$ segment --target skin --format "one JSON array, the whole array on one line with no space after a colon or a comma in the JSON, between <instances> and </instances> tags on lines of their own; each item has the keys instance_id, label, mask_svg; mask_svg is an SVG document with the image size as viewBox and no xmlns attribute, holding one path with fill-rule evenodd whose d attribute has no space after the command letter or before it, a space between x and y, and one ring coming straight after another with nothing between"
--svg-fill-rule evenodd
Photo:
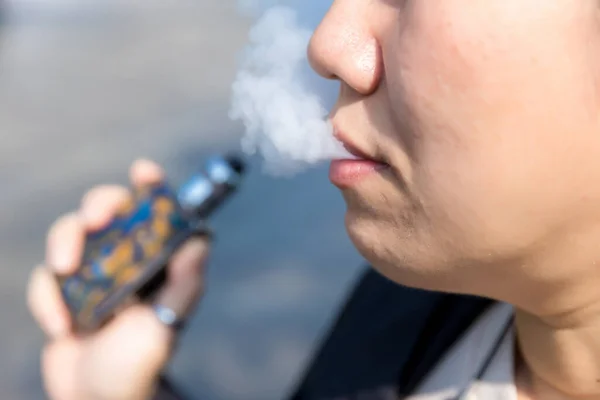
<instances>
[{"instance_id":1,"label":"skin","mask_svg":"<svg viewBox=\"0 0 600 400\"><path fill-rule=\"evenodd\" d=\"M480 295L512 303L517 309L517 328L523 361L517 373L522 398L600 398L600 246L600 129L599 122L600 26L598 1L536 0L371 0L336 0L312 38L309 55L313 67L324 77L340 80L341 91L331 119L344 138L372 158L388 164L390 168L341 189L347 204L346 227L356 247L382 273L400 284L436 290Z\"/></svg>"},{"instance_id":2,"label":"skin","mask_svg":"<svg viewBox=\"0 0 600 400\"><path fill-rule=\"evenodd\" d=\"M357 249L383 274L401 284L428 289L482 295L515 305L518 343L516 378L520 399L600 399L600 183L600 10L597 0L336 0L313 36L308 52L312 66L324 77L341 81L340 97L330 116L338 130L366 155L390 166L342 190L347 206L346 228ZM70 335L68 318L49 275L50 268L73 272L80 256L83 232L108 222L125 190L105 187L91 191L79 211L58 221L49 234L47 267L37 269L30 282L29 301L32 312L50 338L44 352L43 372L49 395L54 399L144 399L152 392L155 376L168 359L173 339L142 304L134 306L93 337L82 340ZM170 283L160 300L186 314L200 295L202 283L201 267L208 247L205 242L189 243L188 255L173 263ZM142 161L133 166L132 179L135 184L161 177L159 166ZM147 341L125 352L128 338L147 337Z\"/></svg>"},{"instance_id":3,"label":"skin","mask_svg":"<svg viewBox=\"0 0 600 400\"><path fill-rule=\"evenodd\" d=\"M83 239L86 232L96 230L108 224L120 206L131 195L126 188L118 186L99 186L89 191L83 198L79 209L58 219L50 229L47 242L46 265L37 267L31 275L28 292L28 303L33 315L48 338L42 354L42 371L46 390L49 398L59 400L139 400L151 398L155 393L157 377L168 361L176 339L173 331L160 323L147 304L134 304L119 314L97 333L83 337L75 336L71 330L71 322L52 273L68 274L75 271L82 255ZM193 239L183 245L173 258L168 268L167 283L157 296L156 302L172 309L183 318L193 311L203 291L203 269L208 255L209 245L204 239ZM132 165L130 173L132 186L142 186L163 180L163 171L157 164L146 160L139 160Z\"/></svg>"}]
</instances>

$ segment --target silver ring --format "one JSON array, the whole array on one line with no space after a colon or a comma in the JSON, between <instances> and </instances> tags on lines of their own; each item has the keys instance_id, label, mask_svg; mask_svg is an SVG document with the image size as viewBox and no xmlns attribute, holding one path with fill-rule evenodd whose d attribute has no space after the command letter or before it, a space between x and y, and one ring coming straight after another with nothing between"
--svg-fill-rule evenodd
<instances>
[{"instance_id":1,"label":"silver ring","mask_svg":"<svg viewBox=\"0 0 600 400\"><path fill-rule=\"evenodd\" d=\"M168 327L177 331L181 330L183 326L183 320L179 319L175 311L165 306L160 305L155 303L152 308L156 316L161 323Z\"/></svg>"}]
</instances>

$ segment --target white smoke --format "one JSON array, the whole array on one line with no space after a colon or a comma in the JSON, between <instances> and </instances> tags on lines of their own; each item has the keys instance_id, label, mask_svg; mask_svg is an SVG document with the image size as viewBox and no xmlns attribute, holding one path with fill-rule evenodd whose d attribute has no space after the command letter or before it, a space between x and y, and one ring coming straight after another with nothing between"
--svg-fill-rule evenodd
<instances>
[{"instance_id":1,"label":"white smoke","mask_svg":"<svg viewBox=\"0 0 600 400\"><path fill-rule=\"evenodd\" d=\"M243 150L251 154L258 152L264 158L264 171L276 175L289 175L299 172L316 163L340 157L349 157L348 153L332 134L332 128L327 120L328 111L325 103L331 91L331 83L315 78L309 67L306 53L312 30L316 25L318 13L306 13L312 0L299 1L305 14L304 20L312 20L301 25L295 8L278 4L275 0L254 1L250 0L241 0L241 11L255 15L262 14L249 33L249 43L242 56L240 68L233 86L232 102L230 110L230 118L243 121L245 131L242 141ZM317 0L323 9L323 0ZM268 10L261 13L266 5Z\"/></svg>"}]
</instances>

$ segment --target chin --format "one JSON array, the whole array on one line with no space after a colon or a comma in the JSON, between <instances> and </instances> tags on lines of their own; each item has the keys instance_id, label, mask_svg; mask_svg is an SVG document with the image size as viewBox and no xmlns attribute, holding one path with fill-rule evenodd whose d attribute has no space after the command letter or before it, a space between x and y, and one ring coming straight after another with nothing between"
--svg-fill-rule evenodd
<instances>
[{"instance_id":1,"label":"chin","mask_svg":"<svg viewBox=\"0 0 600 400\"><path fill-rule=\"evenodd\" d=\"M370 264L377 271L389 279L401 285L414 288L435 291L460 293L464 292L459 278L460 272L449 263L439 262L444 257L435 257L439 254L429 243L425 243L412 229L403 230L388 219L375 220L363 215L347 212L345 222L349 237L357 250Z\"/></svg>"}]
</instances>

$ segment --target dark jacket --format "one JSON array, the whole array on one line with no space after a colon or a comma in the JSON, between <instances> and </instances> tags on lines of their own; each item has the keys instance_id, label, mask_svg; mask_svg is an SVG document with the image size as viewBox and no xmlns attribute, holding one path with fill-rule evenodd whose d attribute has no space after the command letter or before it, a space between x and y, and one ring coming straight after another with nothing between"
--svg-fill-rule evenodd
<instances>
[{"instance_id":1,"label":"dark jacket","mask_svg":"<svg viewBox=\"0 0 600 400\"><path fill-rule=\"evenodd\" d=\"M392 282L369 267L352 292L347 302L307 368L306 373L291 396L290 400L385 400L400 399L411 393L442 356L480 314L494 303L490 300L476 297L445 294L407 288Z\"/></svg>"}]
</instances>

